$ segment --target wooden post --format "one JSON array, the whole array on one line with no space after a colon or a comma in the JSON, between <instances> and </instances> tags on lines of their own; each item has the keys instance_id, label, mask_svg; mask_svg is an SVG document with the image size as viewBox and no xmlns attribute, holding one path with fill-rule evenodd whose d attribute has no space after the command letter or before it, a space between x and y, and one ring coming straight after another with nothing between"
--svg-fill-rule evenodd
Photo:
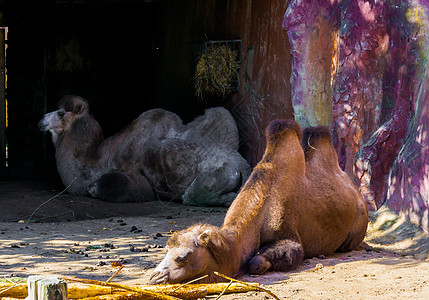
<instances>
[{"instance_id":1,"label":"wooden post","mask_svg":"<svg viewBox=\"0 0 429 300\"><path fill-rule=\"evenodd\" d=\"M28 289L28 296L25 300L68 300L68 296L67 285L65 281L58 278L54 276L39 276L31 276L27 279Z\"/></svg>"}]
</instances>

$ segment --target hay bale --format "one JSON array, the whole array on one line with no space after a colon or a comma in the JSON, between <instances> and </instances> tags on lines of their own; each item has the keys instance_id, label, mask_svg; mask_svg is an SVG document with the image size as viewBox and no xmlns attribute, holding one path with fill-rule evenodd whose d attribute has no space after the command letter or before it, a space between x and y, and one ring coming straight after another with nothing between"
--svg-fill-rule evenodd
<instances>
[{"instance_id":1,"label":"hay bale","mask_svg":"<svg viewBox=\"0 0 429 300\"><path fill-rule=\"evenodd\" d=\"M203 100L205 96L216 95L223 97L232 92L234 84L238 79L239 62L237 60L238 52L224 45L217 46L209 46L203 54L199 57L196 68L195 77L195 87L196 95L199 100Z\"/></svg>"}]
</instances>

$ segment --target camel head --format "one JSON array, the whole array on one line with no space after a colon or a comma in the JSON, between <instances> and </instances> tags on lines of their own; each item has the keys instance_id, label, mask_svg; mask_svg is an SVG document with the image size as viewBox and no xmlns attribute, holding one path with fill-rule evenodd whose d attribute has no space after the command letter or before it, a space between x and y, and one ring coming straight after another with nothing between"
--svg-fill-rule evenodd
<instances>
[{"instance_id":1,"label":"camel head","mask_svg":"<svg viewBox=\"0 0 429 300\"><path fill-rule=\"evenodd\" d=\"M210 240L211 234L215 231L220 231L217 227L205 224L206 225L195 225L189 228L173 234L167 242L167 246L168 252L164 258L151 275L150 284L169 283L179 283L188 281L206 275L210 275L204 282L213 282L213 271L216 271L218 267L215 256L212 252Z\"/></svg>"},{"instance_id":2,"label":"camel head","mask_svg":"<svg viewBox=\"0 0 429 300\"><path fill-rule=\"evenodd\" d=\"M72 127L73 122L84 114L89 113L89 106L87 100L78 96L68 95L61 98L58 104L59 109L55 111L45 114L38 124L40 131L49 131L52 135L52 139L55 144L57 138L61 133L69 131Z\"/></svg>"}]
</instances>

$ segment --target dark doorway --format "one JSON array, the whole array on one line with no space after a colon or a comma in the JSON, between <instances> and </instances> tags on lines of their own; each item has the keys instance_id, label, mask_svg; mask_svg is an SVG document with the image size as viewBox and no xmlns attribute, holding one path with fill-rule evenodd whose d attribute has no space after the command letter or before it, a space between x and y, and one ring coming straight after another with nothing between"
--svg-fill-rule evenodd
<instances>
[{"instance_id":1,"label":"dark doorway","mask_svg":"<svg viewBox=\"0 0 429 300\"><path fill-rule=\"evenodd\" d=\"M5 173L7 166L7 138L6 134L7 126L7 113L6 90L7 77L6 68L6 49L7 35L8 29L4 27L0 27L0 173Z\"/></svg>"}]
</instances>

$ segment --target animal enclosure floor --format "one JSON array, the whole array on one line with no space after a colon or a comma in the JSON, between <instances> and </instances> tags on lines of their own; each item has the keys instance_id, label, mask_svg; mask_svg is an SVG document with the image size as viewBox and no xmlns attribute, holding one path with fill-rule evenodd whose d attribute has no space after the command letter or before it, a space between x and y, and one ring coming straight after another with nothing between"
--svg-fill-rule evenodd
<instances>
[{"instance_id":1,"label":"animal enclosure floor","mask_svg":"<svg viewBox=\"0 0 429 300\"><path fill-rule=\"evenodd\" d=\"M186 206L176 203L157 201L143 204L121 204L107 203L86 197L77 197L65 194L54 197L62 190L55 190L48 184L26 181L0 182L0 275L24 277L31 275L51 274L73 276L90 279L107 280L116 270L111 264L122 263L125 267L112 281L130 284L146 284L152 270L165 254L165 244L172 231L181 229L198 222L221 225L227 208L210 208ZM365 242L370 246L347 253L339 253L326 258L320 257L306 260L298 270L283 273L272 272L262 276L246 276L241 280L259 282L282 299L427 299L429 295L429 237L385 207L376 212L371 214L369 229ZM271 299L267 294L251 292L244 294L224 295L220 299ZM53 197L53 199L37 209L42 204Z\"/></svg>"}]
</instances>

